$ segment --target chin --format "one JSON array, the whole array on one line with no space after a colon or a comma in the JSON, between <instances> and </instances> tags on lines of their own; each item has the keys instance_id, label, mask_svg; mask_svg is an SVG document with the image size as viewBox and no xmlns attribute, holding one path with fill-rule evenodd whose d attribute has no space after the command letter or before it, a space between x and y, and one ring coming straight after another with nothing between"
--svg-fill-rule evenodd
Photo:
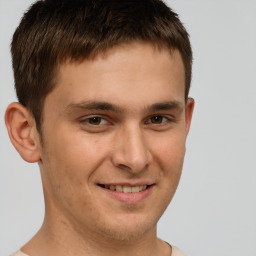
<instances>
[{"instance_id":1,"label":"chin","mask_svg":"<svg viewBox=\"0 0 256 256\"><path fill-rule=\"evenodd\" d=\"M131 229L127 230L120 229L118 230L113 230L107 229L109 230L104 230L102 233L106 238L110 238L115 240L124 241L134 241L146 236L145 235L152 229L146 229L146 230L142 228L136 228L132 230Z\"/></svg>"},{"instance_id":2,"label":"chin","mask_svg":"<svg viewBox=\"0 0 256 256\"><path fill-rule=\"evenodd\" d=\"M118 220L112 225L107 225L109 226L104 225L99 228L102 235L103 235L107 238L109 238L121 241L134 241L146 236L148 233L152 232L156 233L156 226L157 220L152 220L144 221L146 220L141 221L136 218L136 216L134 216L134 218L127 219L122 221Z\"/></svg>"}]
</instances>

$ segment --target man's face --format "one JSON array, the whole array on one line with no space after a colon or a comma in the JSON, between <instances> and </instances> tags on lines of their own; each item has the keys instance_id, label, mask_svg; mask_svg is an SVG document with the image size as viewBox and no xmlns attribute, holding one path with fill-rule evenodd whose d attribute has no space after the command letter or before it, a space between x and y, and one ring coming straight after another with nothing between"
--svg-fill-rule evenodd
<instances>
[{"instance_id":1,"label":"man's face","mask_svg":"<svg viewBox=\"0 0 256 256\"><path fill-rule=\"evenodd\" d=\"M43 124L43 141L40 166L46 200L46 215L57 220L61 216L75 228L92 235L103 235L119 239L131 239L155 231L156 224L173 197L180 178L185 150L185 143L193 108L193 103L190 99L186 105L184 99L184 88L185 80L184 69L180 55L176 50L171 54L166 49L157 50L148 44L134 44L115 47L93 60L87 60L81 63L67 63L60 66L55 89L46 98L44 107Z\"/></svg>"}]
</instances>

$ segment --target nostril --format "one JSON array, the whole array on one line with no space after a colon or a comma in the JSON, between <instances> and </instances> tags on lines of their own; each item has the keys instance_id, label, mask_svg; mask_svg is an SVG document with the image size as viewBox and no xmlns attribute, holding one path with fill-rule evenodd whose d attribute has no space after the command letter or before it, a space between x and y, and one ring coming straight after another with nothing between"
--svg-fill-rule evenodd
<instances>
[{"instance_id":1,"label":"nostril","mask_svg":"<svg viewBox=\"0 0 256 256\"><path fill-rule=\"evenodd\" d=\"M121 169L127 170L131 170L131 167L128 166L124 164L119 164L117 167Z\"/></svg>"}]
</instances>

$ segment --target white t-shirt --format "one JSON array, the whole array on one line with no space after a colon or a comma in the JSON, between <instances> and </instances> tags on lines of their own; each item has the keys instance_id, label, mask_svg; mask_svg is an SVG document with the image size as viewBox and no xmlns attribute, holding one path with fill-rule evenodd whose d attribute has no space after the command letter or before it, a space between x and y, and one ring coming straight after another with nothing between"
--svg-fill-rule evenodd
<instances>
[{"instance_id":1,"label":"white t-shirt","mask_svg":"<svg viewBox=\"0 0 256 256\"><path fill-rule=\"evenodd\" d=\"M172 255L170 256L187 256L187 255L183 253L180 249L174 246L172 246ZM11 256L30 256L26 254L19 250L19 251L16 252L10 255Z\"/></svg>"}]
</instances>

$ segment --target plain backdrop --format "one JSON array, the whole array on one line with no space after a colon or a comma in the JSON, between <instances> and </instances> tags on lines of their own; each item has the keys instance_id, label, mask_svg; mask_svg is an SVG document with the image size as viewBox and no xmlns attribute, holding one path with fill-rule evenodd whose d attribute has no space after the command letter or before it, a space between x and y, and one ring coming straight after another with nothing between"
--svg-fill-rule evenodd
<instances>
[{"instance_id":1,"label":"plain backdrop","mask_svg":"<svg viewBox=\"0 0 256 256\"><path fill-rule=\"evenodd\" d=\"M187 150L182 177L178 190L171 204L159 222L158 235L163 239L181 248L192 256L256 256L256 115L256 0L171 0L167 3L179 14L181 19L190 33L194 54L193 78L190 96L195 97L196 105L192 125L187 144ZM33 1L29 0L0 0L0 255L5 256L22 246L39 228L43 220L44 208L41 183L37 164L29 164L23 161L10 143L4 124L4 112L9 103L16 100L13 84L13 79L9 46L12 35L23 13Z\"/></svg>"}]
</instances>

